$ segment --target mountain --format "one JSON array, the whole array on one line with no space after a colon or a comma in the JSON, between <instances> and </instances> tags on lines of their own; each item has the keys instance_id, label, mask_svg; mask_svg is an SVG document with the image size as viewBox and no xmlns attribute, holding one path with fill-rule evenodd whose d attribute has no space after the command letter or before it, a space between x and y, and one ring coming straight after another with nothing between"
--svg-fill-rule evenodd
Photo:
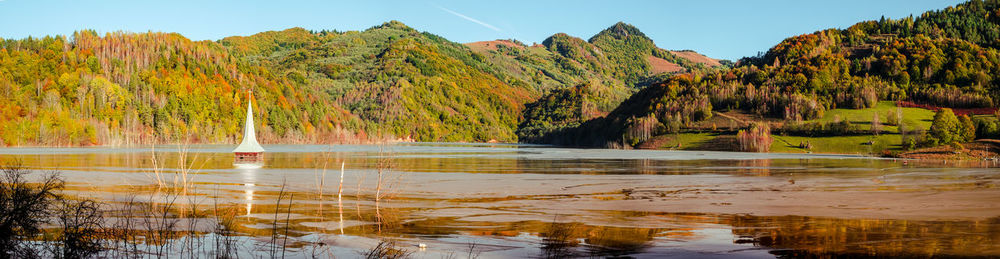
<instances>
[{"instance_id":1,"label":"mountain","mask_svg":"<svg viewBox=\"0 0 1000 259\"><path fill-rule=\"evenodd\" d=\"M707 71L697 71L671 76L638 91L606 116L579 123L577 127L560 130L539 138L543 143L619 147L633 146L657 135L693 129L694 124L712 117L713 113L733 111L772 120L797 121L821 118L826 110L837 108L861 109L874 107L881 100L904 101L924 105L957 108L995 108L1000 94L1000 17L1000 0L973 0L944 10L930 11L918 17L861 22L845 29L828 29L788 38L761 55L742 59L733 68ZM643 37L626 26L617 26L605 31L607 41L616 40L620 46L629 46L627 38L636 38L631 45L642 46ZM638 51L625 53L634 61L640 47Z\"/></svg>"},{"instance_id":2,"label":"mountain","mask_svg":"<svg viewBox=\"0 0 1000 259\"><path fill-rule=\"evenodd\" d=\"M577 126L580 122L606 115L632 93L654 82L660 81L662 77L690 71L710 71L724 66L717 61L692 51L668 51L659 48L637 28L620 22L591 37L588 41L562 33L555 34L547 38L539 45L527 46L518 42L506 41L478 42L466 44L486 55L506 62L493 63L520 63L522 67L537 67L546 74L558 79L567 87L554 88L536 101L528 103L517 128L518 139L523 142L537 142L543 136L552 132Z\"/></svg>"},{"instance_id":3,"label":"mountain","mask_svg":"<svg viewBox=\"0 0 1000 259\"><path fill-rule=\"evenodd\" d=\"M613 73L615 77L620 79L631 85L637 85L649 76L661 72L679 72L689 70L695 70L706 67L704 65L679 57L672 52L658 48L653 42L634 26L620 22L591 37L588 42L601 49L614 68Z\"/></svg>"},{"instance_id":4,"label":"mountain","mask_svg":"<svg viewBox=\"0 0 1000 259\"><path fill-rule=\"evenodd\" d=\"M246 96L242 90L255 89L256 104L262 115L261 121L270 125L262 133L264 140L293 128L286 120L294 120L296 132L311 133L311 126L298 123L309 112L330 114L329 121L346 119L321 102L306 102L312 93L302 92L295 96L283 94L293 91L284 79L235 59L223 45L213 42L193 42L175 33L109 33L102 37L91 31L79 31L70 38L63 36L0 41L0 88L3 98L0 105L0 142L5 145L74 145L150 143L162 138L179 141L213 142L232 141L241 129L240 117L245 113ZM278 105L290 107L295 104L298 109L275 110Z\"/></svg>"},{"instance_id":5,"label":"mountain","mask_svg":"<svg viewBox=\"0 0 1000 259\"><path fill-rule=\"evenodd\" d=\"M587 85L585 119L604 115L643 84L636 83L665 71L669 75L681 69L659 70L648 64L635 63L641 73L618 71L624 68L603 55L607 52L621 53L563 34L552 35L543 45L529 46L513 41L461 44L393 21L361 31L310 31L299 28L230 37L217 41L191 41L176 33L109 33L102 36L92 31L79 31L73 35L0 41L0 145L108 145L150 143L231 143L239 138L248 92L252 90L261 139L265 143L357 142L391 137L421 141L517 141L525 110L543 97ZM670 59L667 51L649 50L686 71L704 68L691 62Z\"/></svg>"},{"instance_id":6,"label":"mountain","mask_svg":"<svg viewBox=\"0 0 1000 259\"><path fill-rule=\"evenodd\" d=\"M486 58L470 51L465 46L451 42L432 34L419 32L398 22L391 22L360 32L328 32L312 33L299 28L278 32L270 32L244 37L225 38L219 43L234 50L235 55L253 65L264 67L289 79L296 88L320 92L320 99L330 100L358 120L358 124L348 128L359 128L374 134L385 134L422 141L516 141L512 129L525 102L540 95L543 86L518 79L497 71L489 64L481 61Z\"/></svg>"}]
</instances>

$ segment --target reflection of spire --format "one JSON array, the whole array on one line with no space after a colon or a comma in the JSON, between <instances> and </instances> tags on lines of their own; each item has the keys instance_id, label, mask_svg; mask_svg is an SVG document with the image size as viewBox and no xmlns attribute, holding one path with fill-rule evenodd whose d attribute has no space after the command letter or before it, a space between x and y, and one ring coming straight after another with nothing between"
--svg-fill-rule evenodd
<instances>
[{"instance_id":1,"label":"reflection of spire","mask_svg":"<svg viewBox=\"0 0 1000 259\"><path fill-rule=\"evenodd\" d=\"M344 171L344 167L345 163L343 162L342 161L340 179L340 183L338 189L338 197L337 195L338 200L339 222L339 228L342 236L343 234L344 236L344 223L343 216L342 195L343 187Z\"/></svg>"},{"instance_id":2,"label":"reflection of spire","mask_svg":"<svg viewBox=\"0 0 1000 259\"><path fill-rule=\"evenodd\" d=\"M247 187L244 192L245 192L246 208L246 214L248 217L251 213L252 209L253 195L254 191L252 187L256 186L255 185L251 183L247 183L249 184L244 184L245 187Z\"/></svg>"},{"instance_id":3,"label":"reflection of spire","mask_svg":"<svg viewBox=\"0 0 1000 259\"><path fill-rule=\"evenodd\" d=\"M256 169L244 169L240 170L243 179L244 195L244 199L246 202L246 215L249 216L252 211L252 206L253 200L254 190L256 179Z\"/></svg>"}]
</instances>

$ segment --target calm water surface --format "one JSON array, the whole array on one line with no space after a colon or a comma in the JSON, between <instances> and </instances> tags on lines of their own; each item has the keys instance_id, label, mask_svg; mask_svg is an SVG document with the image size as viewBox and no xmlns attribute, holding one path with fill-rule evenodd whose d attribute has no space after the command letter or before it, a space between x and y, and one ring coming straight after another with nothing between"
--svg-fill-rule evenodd
<instances>
[{"instance_id":1,"label":"calm water surface","mask_svg":"<svg viewBox=\"0 0 1000 259\"><path fill-rule=\"evenodd\" d=\"M59 170L66 179L70 193L103 201L111 206L132 201L175 204L178 210L230 211L242 255L263 255L274 226L288 229L288 257L354 257L386 238L393 238L416 258L465 258L470 252L482 258L538 257L741 257L762 258L816 256L915 256L1000 257L1000 174L995 163L908 162L847 156L669 151L637 151L557 148L544 146L429 143L385 145L270 145L261 165L234 164L231 146L214 145L125 148L0 148L0 160L17 160L34 170ZM212 234L204 222L188 225L190 230Z\"/></svg>"}]
</instances>

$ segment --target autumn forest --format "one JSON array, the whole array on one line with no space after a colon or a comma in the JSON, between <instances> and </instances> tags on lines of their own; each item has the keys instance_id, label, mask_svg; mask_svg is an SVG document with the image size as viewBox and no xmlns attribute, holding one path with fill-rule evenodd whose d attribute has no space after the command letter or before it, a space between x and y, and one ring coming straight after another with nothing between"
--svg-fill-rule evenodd
<instances>
[{"instance_id":1,"label":"autumn forest","mask_svg":"<svg viewBox=\"0 0 1000 259\"><path fill-rule=\"evenodd\" d=\"M1000 92L1000 0L974 1L912 17L861 22L844 29L828 29L788 38L767 51L732 62L712 59L689 50L673 51L660 48L635 27L620 22L586 40L560 33L531 46L512 39L461 44L392 21L361 31L311 31L299 28L230 37L215 41L192 41L179 34L118 32L102 34L83 29L72 34L0 41L0 144L7 146L72 146L165 143L232 143L240 138L248 92L252 92L263 143L353 143L386 140L469 142L523 142L625 148L637 147L659 135L704 132L736 136L757 127L768 127L768 133L810 136L820 132L848 135L867 134L873 127L892 126L899 135L913 135L914 142L927 143L928 125L876 116L876 126L847 125L837 131L837 121L821 121L836 109L872 109L888 101L900 107L952 108L981 138L998 136L995 114ZM713 121L720 118L736 117L730 122Z\"/></svg>"}]
</instances>

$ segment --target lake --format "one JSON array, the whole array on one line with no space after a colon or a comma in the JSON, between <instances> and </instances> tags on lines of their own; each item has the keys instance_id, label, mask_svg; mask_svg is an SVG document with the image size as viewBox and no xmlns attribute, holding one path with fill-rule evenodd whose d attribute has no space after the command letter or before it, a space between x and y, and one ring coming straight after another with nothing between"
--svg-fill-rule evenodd
<instances>
[{"instance_id":1,"label":"lake","mask_svg":"<svg viewBox=\"0 0 1000 259\"><path fill-rule=\"evenodd\" d=\"M66 193L103 202L109 222L150 222L151 214L129 215L123 205L142 204L164 207L158 220L173 222L169 230L180 234L159 241L147 236L139 250L154 250L155 244L169 244L166 254L210 257L223 239L241 257L271 256L279 249L284 257L357 257L380 245L402 250L417 258L608 257L613 256L703 258L728 257L768 258L814 256L947 256L1000 257L1000 175L995 162L922 162L835 155L629 150L579 149L531 145L439 143L401 143L389 145L269 145L262 164L235 164L230 145L163 146L127 148L96 147L78 148L0 148L0 161L18 161L32 170L58 171L67 182Z\"/></svg>"}]
</instances>

